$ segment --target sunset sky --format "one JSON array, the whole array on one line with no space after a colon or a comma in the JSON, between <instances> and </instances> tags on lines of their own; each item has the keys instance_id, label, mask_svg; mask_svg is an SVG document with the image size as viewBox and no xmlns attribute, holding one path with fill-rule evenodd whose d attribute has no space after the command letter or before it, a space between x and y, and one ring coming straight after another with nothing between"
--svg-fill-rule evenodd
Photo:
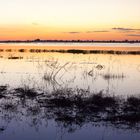
<instances>
[{"instance_id":1,"label":"sunset sky","mask_svg":"<svg viewBox=\"0 0 140 140\"><path fill-rule=\"evenodd\" d=\"M63 40L67 39L71 40L72 39L79 39L84 40L88 39L99 40L118 40L131 39L140 40L140 0L0 0L0 40L13 40L18 39L22 40L39 38L42 39L63 39Z\"/></svg>"}]
</instances>

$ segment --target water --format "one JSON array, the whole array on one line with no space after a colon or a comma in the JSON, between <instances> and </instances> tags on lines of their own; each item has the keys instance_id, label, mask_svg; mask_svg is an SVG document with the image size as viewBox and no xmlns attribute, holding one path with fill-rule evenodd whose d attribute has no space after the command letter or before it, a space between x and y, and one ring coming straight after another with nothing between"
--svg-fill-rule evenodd
<instances>
[{"instance_id":1,"label":"water","mask_svg":"<svg viewBox=\"0 0 140 140\"><path fill-rule=\"evenodd\" d=\"M43 49L80 49L78 48L87 49L94 49L97 47L110 49L114 48L119 50L129 48L128 50L140 50L139 44L108 44L92 44L84 43L66 44L54 43L44 44L23 44L1 44L0 47L3 51L0 52L0 85L8 85L9 90L26 85L32 88L40 89L49 93L53 92L54 90L67 88L88 90L91 93L97 93L101 91L106 94L126 97L132 95L140 95L140 55L125 55L103 54L75 54L69 53L49 52L31 53L29 49L34 49L38 48ZM83 121L78 120L79 123L58 121L54 115L49 114L47 113L52 111L39 107L36 101L27 100L25 104L21 104L16 98L10 98L8 99L0 99L1 106L0 109L0 139L6 140L15 139L36 139L36 140L40 139L44 140L47 139L58 140L60 139L65 140L80 139L78 140L91 139L102 140L127 139L138 139L140 135L139 130L126 127L122 125L116 127L111 123ZM7 103L13 103L16 107L8 109L2 107ZM26 49L22 53L18 49ZM35 107L35 112L30 108ZM65 113L66 110L59 110ZM118 46L118 49L112 46Z\"/></svg>"}]
</instances>

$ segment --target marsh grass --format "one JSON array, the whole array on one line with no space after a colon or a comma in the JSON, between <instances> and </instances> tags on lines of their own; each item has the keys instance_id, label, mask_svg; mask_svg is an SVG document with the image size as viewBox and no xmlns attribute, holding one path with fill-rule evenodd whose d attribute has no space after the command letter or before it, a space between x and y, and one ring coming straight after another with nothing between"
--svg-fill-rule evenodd
<instances>
[{"instance_id":1,"label":"marsh grass","mask_svg":"<svg viewBox=\"0 0 140 140\"><path fill-rule=\"evenodd\" d=\"M9 95L4 98L0 98L0 108L3 112L5 111L9 111L16 114L17 113L22 112L22 115L35 116L43 117L44 119L45 115L48 119L54 119L57 123L61 123L66 127L77 125L75 126L81 126L87 123L99 123L104 122L104 123L113 125L115 127L120 127L124 125L131 129L135 129L137 127L138 130L140 130L140 96L130 96L126 98L119 97L109 94L109 95L102 92L96 93L90 93L89 90L78 89L64 88L55 90L51 93L43 92L39 92L35 88L23 87L16 88L8 91L7 87L0 87L2 95ZM24 100L24 106L21 106L23 102Z\"/></svg>"},{"instance_id":2,"label":"marsh grass","mask_svg":"<svg viewBox=\"0 0 140 140\"><path fill-rule=\"evenodd\" d=\"M36 89L31 88L33 89L26 87L22 88L18 88L14 89L14 93L15 93L17 97L22 98L27 98L25 97L30 98L35 98L39 95L38 94L35 90Z\"/></svg>"},{"instance_id":3,"label":"marsh grass","mask_svg":"<svg viewBox=\"0 0 140 140\"><path fill-rule=\"evenodd\" d=\"M13 103L12 102L12 101L8 102L5 102L2 107L4 110L13 112L14 111L16 110L17 105Z\"/></svg>"},{"instance_id":4,"label":"marsh grass","mask_svg":"<svg viewBox=\"0 0 140 140\"><path fill-rule=\"evenodd\" d=\"M20 49L17 51L22 52L26 52L28 50L24 49Z\"/></svg>"},{"instance_id":5,"label":"marsh grass","mask_svg":"<svg viewBox=\"0 0 140 140\"><path fill-rule=\"evenodd\" d=\"M2 85L4 86L0 86L0 99L3 98L7 97L6 96L7 90L8 90L8 86L6 85Z\"/></svg>"},{"instance_id":6,"label":"marsh grass","mask_svg":"<svg viewBox=\"0 0 140 140\"><path fill-rule=\"evenodd\" d=\"M12 52L14 50L10 49L6 49L5 51L8 52Z\"/></svg>"},{"instance_id":7,"label":"marsh grass","mask_svg":"<svg viewBox=\"0 0 140 140\"><path fill-rule=\"evenodd\" d=\"M110 50L88 50L76 49L62 50L54 50L40 49L30 49L29 52L34 53L38 53L53 52L66 53L81 54L110 54L123 55L127 54L130 55L128 54L135 55L139 55L140 53L140 51L124 51Z\"/></svg>"},{"instance_id":8,"label":"marsh grass","mask_svg":"<svg viewBox=\"0 0 140 140\"><path fill-rule=\"evenodd\" d=\"M1 49L0 48L0 52L3 52L5 50Z\"/></svg>"},{"instance_id":9,"label":"marsh grass","mask_svg":"<svg viewBox=\"0 0 140 140\"><path fill-rule=\"evenodd\" d=\"M59 63L58 60L55 60L51 61L45 61L45 68L43 76L43 80L47 81L49 83L55 87L57 85L61 86L59 85L62 85L57 81L61 81L61 79L63 76L67 71L67 67L69 64L69 62L67 62L63 64Z\"/></svg>"},{"instance_id":10,"label":"marsh grass","mask_svg":"<svg viewBox=\"0 0 140 140\"><path fill-rule=\"evenodd\" d=\"M123 73L121 74L114 74L106 73L108 74L104 74L103 77L105 80L112 79L124 79L126 77Z\"/></svg>"},{"instance_id":11,"label":"marsh grass","mask_svg":"<svg viewBox=\"0 0 140 140\"><path fill-rule=\"evenodd\" d=\"M113 50L89 50L75 49L62 50L64 49L57 50L53 49L54 50L44 49L37 49L35 48L27 50L23 48L19 49L18 48L18 52L25 52L29 51L31 53L46 53L51 52L66 53L81 54L109 54L124 55L140 55L140 51L129 51ZM0 52L6 51L7 52L12 52L16 50L9 49L3 50L5 49L0 49Z\"/></svg>"},{"instance_id":12,"label":"marsh grass","mask_svg":"<svg viewBox=\"0 0 140 140\"><path fill-rule=\"evenodd\" d=\"M9 56L8 59L15 59L13 60L18 59L23 59L23 57L19 56L20 57L16 56Z\"/></svg>"}]
</instances>

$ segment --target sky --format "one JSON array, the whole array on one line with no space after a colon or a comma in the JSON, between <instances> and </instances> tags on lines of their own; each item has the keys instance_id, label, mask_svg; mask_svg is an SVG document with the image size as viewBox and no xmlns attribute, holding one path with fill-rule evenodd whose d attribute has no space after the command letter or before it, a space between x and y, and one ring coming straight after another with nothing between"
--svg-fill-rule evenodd
<instances>
[{"instance_id":1,"label":"sky","mask_svg":"<svg viewBox=\"0 0 140 140\"><path fill-rule=\"evenodd\" d=\"M27 40L39 38L42 39L47 39L78 40L76 39L85 40L126 40L124 39L133 40L140 40L140 0L0 0L0 40Z\"/></svg>"}]
</instances>

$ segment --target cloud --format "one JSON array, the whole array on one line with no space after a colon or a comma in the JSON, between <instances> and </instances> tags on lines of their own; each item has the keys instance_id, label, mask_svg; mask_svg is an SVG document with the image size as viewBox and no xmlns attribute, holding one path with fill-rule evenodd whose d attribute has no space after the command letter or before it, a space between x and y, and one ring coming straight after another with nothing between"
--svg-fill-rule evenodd
<instances>
[{"instance_id":1,"label":"cloud","mask_svg":"<svg viewBox=\"0 0 140 140\"><path fill-rule=\"evenodd\" d=\"M140 31L140 29L130 28L124 28L120 27L122 28L119 27L115 28L117 27L111 29L114 30L125 32L131 32Z\"/></svg>"},{"instance_id":2,"label":"cloud","mask_svg":"<svg viewBox=\"0 0 140 140\"><path fill-rule=\"evenodd\" d=\"M139 37L140 37L140 34L128 34L127 36Z\"/></svg>"},{"instance_id":3,"label":"cloud","mask_svg":"<svg viewBox=\"0 0 140 140\"><path fill-rule=\"evenodd\" d=\"M88 31L85 33L99 33L108 32L110 31L104 30L97 30L95 31Z\"/></svg>"},{"instance_id":4,"label":"cloud","mask_svg":"<svg viewBox=\"0 0 140 140\"><path fill-rule=\"evenodd\" d=\"M106 30L95 30L97 31L92 31L80 32L72 31L74 32L62 32L64 33L73 34L86 33L99 33L110 32Z\"/></svg>"},{"instance_id":5,"label":"cloud","mask_svg":"<svg viewBox=\"0 0 140 140\"><path fill-rule=\"evenodd\" d=\"M131 31L135 29L129 28L123 28L117 27L119 28L114 27L116 28L112 28L113 30L126 31Z\"/></svg>"},{"instance_id":6,"label":"cloud","mask_svg":"<svg viewBox=\"0 0 140 140\"><path fill-rule=\"evenodd\" d=\"M63 33L74 34L78 34L82 32L65 32Z\"/></svg>"}]
</instances>

